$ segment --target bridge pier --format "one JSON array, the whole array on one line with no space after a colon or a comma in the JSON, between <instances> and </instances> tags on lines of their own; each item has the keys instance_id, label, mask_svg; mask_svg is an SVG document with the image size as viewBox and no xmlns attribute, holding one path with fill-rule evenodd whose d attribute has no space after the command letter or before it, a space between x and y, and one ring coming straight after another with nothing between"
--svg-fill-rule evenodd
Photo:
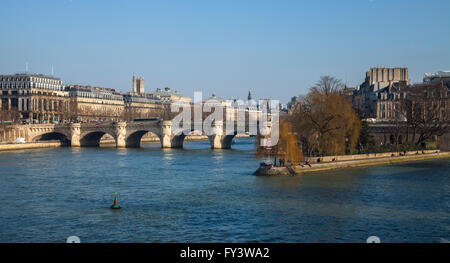
<instances>
[{"instance_id":1,"label":"bridge pier","mask_svg":"<svg viewBox=\"0 0 450 263\"><path fill-rule=\"evenodd\" d=\"M210 135L212 136L208 136L209 142L210 140L211 148L212 149L222 149L222 136L218 135Z\"/></svg>"},{"instance_id":2,"label":"bridge pier","mask_svg":"<svg viewBox=\"0 0 450 263\"><path fill-rule=\"evenodd\" d=\"M212 127L211 126L212 130L211 131L212 135L208 135L208 136L211 146L212 149L230 149L231 147L231 142L234 135L224 135L223 126L223 122L221 121L215 121ZM225 140L230 137L228 136L232 136L231 139Z\"/></svg>"},{"instance_id":3,"label":"bridge pier","mask_svg":"<svg viewBox=\"0 0 450 263\"><path fill-rule=\"evenodd\" d=\"M125 122L118 122L120 123L116 123L113 125L115 130L116 136L116 147L119 148L125 148L127 147L126 140L126 135L127 129L126 131L127 123Z\"/></svg>"},{"instance_id":4,"label":"bridge pier","mask_svg":"<svg viewBox=\"0 0 450 263\"><path fill-rule=\"evenodd\" d=\"M232 141L235 136L236 135L212 135L207 137L209 138L211 144L211 148L214 149L231 149L231 147Z\"/></svg>"},{"instance_id":5,"label":"bridge pier","mask_svg":"<svg viewBox=\"0 0 450 263\"><path fill-rule=\"evenodd\" d=\"M72 123L70 126L71 136L70 141L71 139L71 146L74 147L80 147L81 145L80 139L81 135L81 124L79 123Z\"/></svg>"},{"instance_id":6,"label":"bridge pier","mask_svg":"<svg viewBox=\"0 0 450 263\"><path fill-rule=\"evenodd\" d=\"M174 136L172 134L172 122L170 121L163 121L161 125L162 136L160 140L161 142L161 147L164 148L172 148L172 140Z\"/></svg>"},{"instance_id":7,"label":"bridge pier","mask_svg":"<svg viewBox=\"0 0 450 263\"><path fill-rule=\"evenodd\" d=\"M164 148L181 148L183 147L183 143L185 136L184 134L177 135L173 135L172 132L172 121L163 121L161 125L162 136L160 140L161 142L161 147Z\"/></svg>"},{"instance_id":8,"label":"bridge pier","mask_svg":"<svg viewBox=\"0 0 450 263\"><path fill-rule=\"evenodd\" d=\"M181 148L183 147L184 135L172 136L168 135L164 135L161 140L161 147L164 148Z\"/></svg>"}]
</instances>

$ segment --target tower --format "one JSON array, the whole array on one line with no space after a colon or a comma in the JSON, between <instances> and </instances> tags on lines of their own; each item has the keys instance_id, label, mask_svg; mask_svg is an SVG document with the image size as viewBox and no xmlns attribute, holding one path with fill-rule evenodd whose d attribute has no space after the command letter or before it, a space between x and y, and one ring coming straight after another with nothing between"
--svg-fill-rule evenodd
<instances>
[{"instance_id":1,"label":"tower","mask_svg":"<svg viewBox=\"0 0 450 263\"><path fill-rule=\"evenodd\" d=\"M132 84L132 91L133 93L137 93L137 84L136 77L133 73Z\"/></svg>"},{"instance_id":2,"label":"tower","mask_svg":"<svg viewBox=\"0 0 450 263\"><path fill-rule=\"evenodd\" d=\"M144 94L145 92L145 85L144 78L138 78L137 81L138 79L137 88L137 92L140 94Z\"/></svg>"},{"instance_id":3,"label":"tower","mask_svg":"<svg viewBox=\"0 0 450 263\"><path fill-rule=\"evenodd\" d=\"M252 100L252 97L251 92L249 89L248 96L248 100Z\"/></svg>"},{"instance_id":4,"label":"tower","mask_svg":"<svg viewBox=\"0 0 450 263\"><path fill-rule=\"evenodd\" d=\"M135 74L134 76L133 74L132 83L132 92L136 94L144 94L145 92L145 83L144 78L136 78Z\"/></svg>"}]
</instances>

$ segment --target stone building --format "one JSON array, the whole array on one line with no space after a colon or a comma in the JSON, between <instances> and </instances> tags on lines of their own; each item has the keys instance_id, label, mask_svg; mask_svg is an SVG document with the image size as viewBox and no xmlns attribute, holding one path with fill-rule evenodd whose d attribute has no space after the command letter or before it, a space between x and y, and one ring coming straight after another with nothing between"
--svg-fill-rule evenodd
<instances>
[{"instance_id":1,"label":"stone building","mask_svg":"<svg viewBox=\"0 0 450 263\"><path fill-rule=\"evenodd\" d=\"M423 104L424 114L429 116L431 115L436 121L440 121L442 125L443 123L449 130L450 126L450 70L446 73L442 71L434 74L425 74L422 84L415 84L410 87L409 96L411 100L417 101L422 104Z\"/></svg>"},{"instance_id":2,"label":"stone building","mask_svg":"<svg viewBox=\"0 0 450 263\"><path fill-rule=\"evenodd\" d=\"M125 115L124 119L128 121L137 118L143 118L160 117L163 109L163 105L162 101L154 99L152 95L148 94L138 94L128 93L123 95L125 106L124 111L125 109Z\"/></svg>"},{"instance_id":3,"label":"stone building","mask_svg":"<svg viewBox=\"0 0 450 263\"><path fill-rule=\"evenodd\" d=\"M395 83L403 81L409 83L408 68L371 68L370 71L366 72L366 79L369 85L373 86L374 91L382 89L386 87L391 83Z\"/></svg>"},{"instance_id":4,"label":"stone building","mask_svg":"<svg viewBox=\"0 0 450 263\"><path fill-rule=\"evenodd\" d=\"M450 150L449 134L450 130L450 72L441 71L433 74L425 74L423 83L408 85L402 81L392 84L387 87L381 89L376 92L377 114L376 124L371 124L371 131L377 144L391 144L417 141L418 137L420 133L431 134L435 134L428 138L424 144L429 143L432 145L436 145L442 150Z\"/></svg>"},{"instance_id":5,"label":"stone building","mask_svg":"<svg viewBox=\"0 0 450 263\"><path fill-rule=\"evenodd\" d=\"M10 111L14 109L18 111L19 117L21 120L32 123L62 122L67 120L69 116L67 115L69 107L69 93L65 91L64 85L61 80L56 78L39 74L26 74L4 75L0 75L1 100L0 101L2 110Z\"/></svg>"},{"instance_id":6,"label":"stone building","mask_svg":"<svg viewBox=\"0 0 450 263\"><path fill-rule=\"evenodd\" d=\"M191 102L191 98L178 93L167 88L163 90L159 89L152 93L145 93L144 79L133 76L133 90L127 93L117 92L113 89L80 85L69 85L65 86L61 80L53 77L37 74L27 74L0 75L0 113L1 121L21 121L29 123L50 123L73 122L100 122L126 120L131 120L135 118L141 118L160 117L165 105L181 100L182 101Z\"/></svg>"},{"instance_id":7,"label":"stone building","mask_svg":"<svg viewBox=\"0 0 450 263\"><path fill-rule=\"evenodd\" d=\"M378 108L385 104L377 102L382 98L387 99L395 95L386 95L387 93L394 92L397 88L392 87L408 86L409 84L408 68L371 68L366 74L365 81L359 86L356 89L353 93L353 100L352 98L353 107L359 111L364 118L382 118L382 113L386 111Z\"/></svg>"},{"instance_id":8,"label":"stone building","mask_svg":"<svg viewBox=\"0 0 450 263\"><path fill-rule=\"evenodd\" d=\"M401 101L407 98L408 90L409 86L403 81L395 83L390 82L389 86L380 89L375 92L376 96L376 108L375 106L376 112L375 118L379 121L390 121L395 120L404 121L405 117L400 113Z\"/></svg>"},{"instance_id":9,"label":"stone building","mask_svg":"<svg viewBox=\"0 0 450 263\"><path fill-rule=\"evenodd\" d=\"M177 91L171 91L169 87L162 90L158 88L155 92L149 93L145 93L144 84L144 78L137 78L133 74L132 83L132 91L127 93L123 95L125 106L125 120L131 120L137 118L142 118L161 117L164 110L169 110L163 106L180 100L190 102L191 98L185 96L176 92Z\"/></svg>"},{"instance_id":10,"label":"stone building","mask_svg":"<svg viewBox=\"0 0 450 263\"><path fill-rule=\"evenodd\" d=\"M400 109L402 100L419 101L430 105L439 104L440 118L442 119L448 116L448 98L447 94L450 86L450 71L448 75L440 75L442 72L441 73L429 74L424 75L423 83L409 85L406 81L390 82L388 86L376 91L376 109L377 111L375 116L378 121L383 121L388 122L394 120L406 121L405 116L397 116L399 112L406 110L407 109Z\"/></svg>"},{"instance_id":11,"label":"stone building","mask_svg":"<svg viewBox=\"0 0 450 263\"><path fill-rule=\"evenodd\" d=\"M122 119L124 112L124 108L125 104L123 95L115 91L116 90L100 87L95 87L79 85L70 85L66 87L66 91L70 94L71 104L70 112L75 116L73 121L85 122L98 121L96 122L113 121L118 121Z\"/></svg>"},{"instance_id":12,"label":"stone building","mask_svg":"<svg viewBox=\"0 0 450 263\"><path fill-rule=\"evenodd\" d=\"M450 71L446 70L448 71L440 71L436 73L426 73L424 74L423 83L438 83L442 82L446 85L448 86L450 82Z\"/></svg>"}]
</instances>

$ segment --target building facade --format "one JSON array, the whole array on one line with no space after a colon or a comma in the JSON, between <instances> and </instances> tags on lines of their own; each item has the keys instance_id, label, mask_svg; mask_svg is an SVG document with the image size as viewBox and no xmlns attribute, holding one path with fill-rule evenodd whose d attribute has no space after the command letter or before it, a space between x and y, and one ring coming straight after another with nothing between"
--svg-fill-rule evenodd
<instances>
[{"instance_id":1,"label":"building facade","mask_svg":"<svg viewBox=\"0 0 450 263\"><path fill-rule=\"evenodd\" d=\"M354 108L359 111L364 118L368 118L383 119L383 111L385 118L390 103L384 102L380 102L380 100L388 101L399 96L391 93L399 91L401 87L410 85L409 84L408 68L372 68L366 72L365 81L360 85L356 89L353 93L352 103ZM383 109L379 108L381 107L386 107Z\"/></svg>"},{"instance_id":2,"label":"building facade","mask_svg":"<svg viewBox=\"0 0 450 263\"><path fill-rule=\"evenodd\" d=\"M128 121L132 120L136 118L145 118L160 117L164 109L162 101L154 99L152 95L146 94L138 94L128 93L123 95L125 106L124 108L125 112L124 120Z\"/></svg>"},{"instance_id":3,"label":"building facade","mask_svg":"<svg viewBox=\"0 0 450 263\"><path fill-rule=\"evenodd\" d=\"M402 112L401 105L403 100L407 98L409 86L403 81L395 83L391 82L388 86L381 89L375 92L376 96L376 108L375 106L376 112L375 118L379 121L394 121L392 120L401 121L405 121L406 116Z\"/></svg>"},{"instance_id":4,"label":"building facade","mask_svg":"<svg viewBox=\"0 0 450 263\"><path fill-rule=\"evenodd\" d=\"M430 79L430 75L425 74L422 84L415 84L411 86L408 96L414 101L419 102L423 107L424 111L424 115L427 115L431 117L429 111L433 111L432 116L437 120L448 122L450 122L450 71L448 75L444 74L436 73Z\"/></svg>"},{"instance_id":5,"label":"building facade","mask_svg":"<svg viewBox=\"0 0 450 263\"><path fill-rule=\"evenodd\" d=\"M380 89L375 92L376 112L374 123L370 124L372 134L377 144L402 144L406 142L411 143L421 142L424 147L429 144L442 150L450 150L450 143L448 139L450 132L450 72L446 71L430 74L425 74L422 83L409 85L404 81L392 83L388 86Z\"/></svg>"},{"instance_id":6,"label":"building facade","mask_svg":"<svg viewBox=\"0 0 450 263\"><path fill-rule=\"evenodd\" d=\"M14 75L0 75L1 102L1 109L4 111L17 111L20 119L27 122L33 123L62 122L67 120L70 101L69 94L66 90L61 80L53 77L37 74L16 74Z\"/></svg>"},{"instance_id":7,"label":"building facade","mask_svg":"<svg viewBox=\"0 0 450 263\"><path fill-rule=\"evenodd\" d=\"M124 112L124 97L113 89L111 89L100 87L95 87L79 85L70 85L66 87L66 89L70 96L70 113L72 118L71 121L84 122L89 122L94 121L98 122L113 121L118 121L122 119Z\"/></svg>"},{"instance_id":8,"label":"building facade","mask_svg":"<svg viewBox=\"0 0 450 263\"><path fill-rule=\"evenodd\" d=\"M131 120L135 118L141 118L160 117L165 105L180 100L190 102L192 99L167 88L163 90L159 89L153 93L145 93L144 79L133 76L132 91L126 93L118 92L113 89L83 85L64 85L61 79L43 75L25 73L27 74L0 75L0 121L18 121L28 123L52 123L75 122L100 122L126 120Z\"/></svg>"}]
</instances>

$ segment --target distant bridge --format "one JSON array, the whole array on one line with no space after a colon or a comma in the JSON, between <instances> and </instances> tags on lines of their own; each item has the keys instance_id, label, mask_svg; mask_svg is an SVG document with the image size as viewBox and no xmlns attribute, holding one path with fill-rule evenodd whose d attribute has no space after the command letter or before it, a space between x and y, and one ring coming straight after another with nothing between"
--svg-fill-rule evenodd
<instances>
[{"instance_id":1,"label":"distant bridge","mask_svg":"<svg viewBox=\"0 0 450 263\"><path fill-rule=\"evenodd\" d=\"M5 138L13 138L24 137L29 142L44 140L59 140L72 147L86 147L91 146L98 147L103 136L107 134L114 138L117 147L121 148L132 147L140 147L141 138L147 133L151 132L159 138L162 148L182 148L185 137L191 132L200 130L203 134L203 123L193 123L187 126L188 128L184 130L179 130L176 134L171 121L165 121L155 120L153 121L131 122L93 123L48 124L13 125L8 130L4 131L0 138L6 141ZM247 122L244 127L239 126L235 122L233 132L228 134L224 124L220 121L215 121L211 128L211 132L207 135L209 139L212 149L230 149L233 138L237 135L237 131L248 131L259 132L259 121L256 125L250 126ZM271 122L265 122L265 126L260 128L267 129L262 134L270 134Z\"/></svg>"}]
</instances>

